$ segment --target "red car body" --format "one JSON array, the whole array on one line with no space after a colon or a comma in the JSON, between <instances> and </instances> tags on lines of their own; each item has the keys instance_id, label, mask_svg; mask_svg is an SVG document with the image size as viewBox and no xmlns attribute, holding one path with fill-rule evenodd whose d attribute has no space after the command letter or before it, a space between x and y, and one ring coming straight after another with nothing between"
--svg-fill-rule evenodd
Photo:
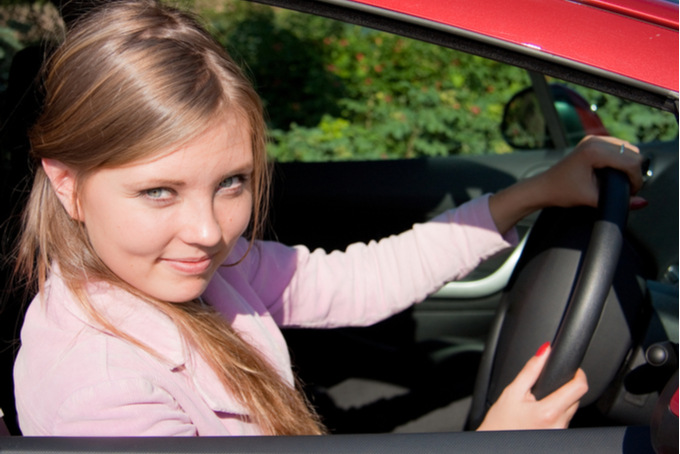
<instances>
[{"instance_id":1,"label":"red car body","mask_svg":"<svg viewBox=\"0 0 680 454\"><path fill-rule=\"evenodd\" d=\"M411 21L420 19L440 24L456 34L474 34L477 40L481 34L497 44L513 48L520 47L522 52L538 53L544 58L548 56L570 66L579 68L584 66L601 71L613 79L628 79L628 83L650 85L660 93L667 91L678 93L678 5L660 0L518 0L511 2L500 0L457 1L426 0L416 1L394 0L355 0L358 3L387 10L400 16L409 16ZM667 57L659 60L659 54Z\"/></svg>"}]
</instances>

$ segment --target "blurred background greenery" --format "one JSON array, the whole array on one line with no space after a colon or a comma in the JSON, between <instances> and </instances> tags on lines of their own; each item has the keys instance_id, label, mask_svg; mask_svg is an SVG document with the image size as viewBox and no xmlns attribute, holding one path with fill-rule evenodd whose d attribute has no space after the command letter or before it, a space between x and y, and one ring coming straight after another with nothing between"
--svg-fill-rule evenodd
<instances>
[{"instance_id":1,"label":"blurred background greenery","mask_svg":"<svg viewBox=\"0 0 680 454\"><path fill-rule=\"evenodd\" d=\"M199 13L215 36L246 69L263 98L268 114L271 138L270 154L275 160L288 161L407 158L461 154L504 153L513 151L501 136L499 127L505 105L515 93L530 85L528 74L517 68L432 45L368 29L237 0L183 0L180 4ZM59 37L63 32L55 8L50 2L22 2L2 0L0 4L0 93L6 89L7 76L12 56L21 48ZM674 116L593 91L577 89L597 111L610 132L632 142L667 140L677 137L677 123Z\"/></svg>"}]
</instances>

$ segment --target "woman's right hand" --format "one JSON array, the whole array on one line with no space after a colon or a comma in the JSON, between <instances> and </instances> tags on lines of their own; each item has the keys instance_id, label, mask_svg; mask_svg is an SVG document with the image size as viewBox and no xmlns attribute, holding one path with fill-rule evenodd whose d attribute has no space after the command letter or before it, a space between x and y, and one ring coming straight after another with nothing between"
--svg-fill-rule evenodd
<instances>
[{"instance_id":1,"label":"woman's right hand","mask_svg":"<svg viewBox=\"0 0 680 454\"><path fill-rule=\"evenodd\" d=\"M578 408L579 402L588 390L588 386L585 373L579 368L573 379L551 394L540 400L536 399L531 391L539 376L545 364L550 353L550 344L546 344L539 349L536 355L529 360L513 381L503 391L499 398L489 410L478 430L526 430L567 428L570 421Z\"/></svg>"}]
</instances>

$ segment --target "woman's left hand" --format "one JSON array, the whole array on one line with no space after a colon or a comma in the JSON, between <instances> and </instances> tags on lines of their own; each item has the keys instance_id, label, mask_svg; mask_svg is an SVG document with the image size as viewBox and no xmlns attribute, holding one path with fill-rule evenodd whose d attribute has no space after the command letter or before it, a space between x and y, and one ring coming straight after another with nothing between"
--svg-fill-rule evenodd
<instances>
[{"instance_id":1,"label":"woman's left hand","mask_svg":"<svg viewBox=\"0 0 680 454\"><path fill-rule=\"evenodd\" d=\"M599 190L595 170L610 167L624 172L629 178L631 190L631 208L642 208L646 203L643 199L634 196L642 186L642 158L637 147L619 139L608 137L586 136L570 154L545 172L517 183L495 194L490 198L489 207L499 232L504 233L515 225L519 220L537 210L550 206L570 207L575 206L597 206Z\"/></svg>"},{"instance_id":2,"label":"woman's left hand","mask_svg":"<svg viewBox=\"0 0 680 454\"><path fill-rule=\"evenodd\" d=\"M627 175L631 186L631 194L637 193L642 186L643 181L641 172L642 158L637 147L619 139L608 137L586 136L577 146L574 150L561 161L540 176L543 180L547 205L567 207L584 205L589 206L597 206L599 190L597 179L594 170L609 167L622 171Z\"/></svg>"}]
</instances>

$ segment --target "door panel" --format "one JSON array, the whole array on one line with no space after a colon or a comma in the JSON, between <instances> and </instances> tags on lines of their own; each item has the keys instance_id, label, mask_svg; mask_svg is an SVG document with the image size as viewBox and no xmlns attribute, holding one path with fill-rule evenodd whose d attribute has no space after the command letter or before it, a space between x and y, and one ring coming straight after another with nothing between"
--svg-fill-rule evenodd
<instances>
[{"instance_id":1,"label":"door panel","mask_svg":"<svg viewBox=\"0 0 680 454\"><path fill-rule=\"evenodd\" d=\"M426 221L446 209L458 206L477 196L490 192L495 192L548 165L560 157L558 152L541 152L537 151L507 155L489 155L477 157L455 157L392 161L309 163L290 163L278 164L275 170L274 199L272 214L272 237L287 244L304 244L311 248L319 247L327 250L344 249L353 242L375 240L404 231L416 223ZM414 313L418 321L417 339L426 339L431 331L441 334L441 326L451 326L451 336L460 337L460 326L475 327L474 340L478 342L492 316L497 294L476 295L477 299L483 299L486 303L471 302L470 296L459 301L444 292L414 308ZM471 274L469 280L477 280L492 274L508 259L511 250L489 260ZM521 234L526 231L531 218L517 228ZM440 328L430 329L430 323L436 323Z\"/></svg>"}]
</instances>

